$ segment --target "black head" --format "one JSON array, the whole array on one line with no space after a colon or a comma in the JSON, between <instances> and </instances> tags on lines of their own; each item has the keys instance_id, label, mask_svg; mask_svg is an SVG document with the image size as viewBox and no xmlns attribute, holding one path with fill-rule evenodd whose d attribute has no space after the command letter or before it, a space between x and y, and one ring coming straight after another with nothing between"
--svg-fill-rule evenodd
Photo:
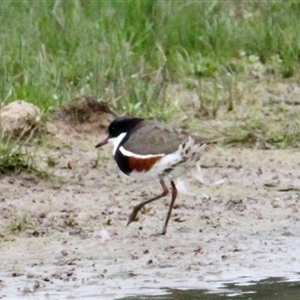
<instances>
[{"instance_id":1,"label":"black head","mask_svg":"<svg viewBox=\"0 0 300 300\"><path fill-rule=\"evenodd\" d=\"M118 136L122 133L127 132L134 128L137 124L138 123L144 119L140 118L135 118L121 117L116 119L111 122L108 128L108 133L110 138L113 138Z\"/></svg>"},{"instance_id":2,"label":"black head","mask_svg":"<svg viewBox=\"0 0 300 300\"><path fill-rule=\"evenodd\" d=\"M95 146L98 148L106 144L112 139L117 137L121 134L127 132L128 132L134 128L140 121L145 120L141 118L132 117L134 118L124 117L119 117L121 118L117 118L111 122L108 128L108 137L104 140Z\"/></svg>"}]
</instances>

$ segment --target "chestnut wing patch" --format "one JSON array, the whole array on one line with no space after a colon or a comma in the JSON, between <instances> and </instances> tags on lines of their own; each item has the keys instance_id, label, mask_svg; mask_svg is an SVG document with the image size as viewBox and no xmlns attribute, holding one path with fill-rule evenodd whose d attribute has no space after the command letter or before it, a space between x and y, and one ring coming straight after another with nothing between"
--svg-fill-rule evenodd
<instances>
[{"instance_id":1,"label":"chestnut wing patch","mask_svg":"<svg viewBox=\"0 0 300 300\"><path fill-rule=\"evenodd\" d=\"M152 167L157 161L161 160L162 156L156 156L144 158L137 157L131 156L128 160L128 164L130 169L139 172L145 172L149 171Z\"/></svg>"}]
</instances>

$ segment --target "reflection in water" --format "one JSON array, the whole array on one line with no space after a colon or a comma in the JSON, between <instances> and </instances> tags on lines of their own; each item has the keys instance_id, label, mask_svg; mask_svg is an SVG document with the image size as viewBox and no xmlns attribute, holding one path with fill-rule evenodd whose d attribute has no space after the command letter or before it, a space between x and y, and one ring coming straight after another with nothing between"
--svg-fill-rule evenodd
<instances>
[{"instance_id":1,"label":"reflection in water","mask_svg":"<svg viewBox=\"0 0 300 300\"><path fill-rule=\"evenodd\" d=\"M123 300L195 300L226 300L230 299L239 300L300 300L300 282L284 282L284 278L270 278L256 282L249 282L246 284L239 284L233 283L224 285L224 289L218 293L211 293L206 290L179 290L173 289L167 290L168 294L160 296L136 296L123 298Z\"/></svg>"}]
</instances>

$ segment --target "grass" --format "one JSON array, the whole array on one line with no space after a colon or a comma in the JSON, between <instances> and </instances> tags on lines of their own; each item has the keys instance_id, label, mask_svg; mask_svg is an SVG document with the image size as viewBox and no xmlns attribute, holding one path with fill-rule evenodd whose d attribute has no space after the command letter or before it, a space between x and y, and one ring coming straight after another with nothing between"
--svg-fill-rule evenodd
<instances>
[{"instance_id":1,"label":"grass","mask_svg":"<svg viewBox=\"0 0 300 300\"><path fill-rule=\"evenodd\" d=\"M33 229L35 228L35 224L34 223L29 216L25 215L23 215L23 216L12 219L10 223L7 227L8 231L9 231L13 233L18 233L23 232L29 229Z\"/></svg>"},{"instance_id":2,"label":"grass","mask_svg":"<svg viewBox=\"0 0 300 300\"><path fill-rule=\"evenodd\" d=\"M22 147L18 146L14 146L12 142L9 140L4 141L3 137L0 144L0 174L14 173L18 173L25 170L27 171L32 170L34 169L32 165L32 161L30 155L27 155L23 152Z\"/></svg>"},{"instance_id":3,"label":"grass","mask_svg":"<svg viewBox=\"0 0 300 300\"><path fill-rule=\"evenodd\" d=\"M20 140L13 141L12 139L5 137L1 137L0 142L0 176L6 174L18 174L22 172L29 173L39 178L50 178L51 173L40 169L37 163L35 151L26 150L26 141Z\"/></svg>"},{"instance_id":4,"label":"grass","mask_svg":"<svg viewBox=\"0 0 300 300\"><path fill-rule=\"evenodd\" d=\"M232 63L234 58L238 58L241 50L248 56L254 55L266 63L271 62L273 56L278 55L282 60L279 75L284 76L293 75L299 64L299 50L300 46L298 14L300 10L300 3L293 1L267 1L259 2L237 1L151 1L33 1L22 1L6 1L0 4L0 14L3 20L0 51L2 63L1 82L1 98L9 100L23 98L47 110L73 98L81 92L91 92L103 98L110 89L112 100L124 95L115 105L122 111L131 110L135 113L151 113L155 101L161 102L159 96L165 84L194 78L210 77L227 72L240 73Z\"/></svg>"},{"instance_id":5,"label":"grass","mask_svg":"<svg viewBox=\"0 0 300 300\"><path fill-rule=\"evenodd\" d=\"M259 140L280 148L299 146L299 125L293 118L299 118L299 111L293 107L282 112L282 104L275 108L254 95L239 91L239 83L263 85L268 81L283 82L297 81L299 77L300 45L299 1L155 1L151 0L135 1L95 1L87 0L61 1L57 0L43 1L22 0L18 1L4 1L0 3L1 30L0 35L0 98L3 102L24 99L40 107L46 115L66 102L82 94L92 94L109 102L119 114L139 115L158 118L169 121L175 118L187 119L187 127L202 131L200 120L216 120L224 124L229 121L231 126L218 129L215 133L225 137L223 142L255 145ZM167 90L174 85L180 85L182 90L193 91L201 101L199 107L188 107L185 98L169 97ZM1 165L3 170L10 164L13 169L15 163L22 167L20 155L1 148L0 158L7 153L8 159Z\"/></svg>"}]
</instances>

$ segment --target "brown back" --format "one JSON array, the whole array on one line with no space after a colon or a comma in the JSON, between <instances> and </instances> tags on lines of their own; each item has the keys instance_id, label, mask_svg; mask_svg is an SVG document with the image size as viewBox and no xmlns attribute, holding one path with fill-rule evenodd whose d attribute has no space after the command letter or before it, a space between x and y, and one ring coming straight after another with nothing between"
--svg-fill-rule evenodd
<instances>
[{"instance_id":1,"label":"brown back","mask_svg":"<svg viewBox=\"0 0 300 300\"><path fill-rule=\"evenodd\" d=\"M168 154L177 151L180 144L188 139L189 135L188 133L182 130L173 129L173 128L165 124L156 121L148 120L144 120L139 122L135 128L130 132L130 136L128 140L123 145L125 149L139 155L158 154ZM191 136L195 139L196 143L202 144L205 143L212 143L213 141L195 136Z\"/></svg>"}]
</instances>

